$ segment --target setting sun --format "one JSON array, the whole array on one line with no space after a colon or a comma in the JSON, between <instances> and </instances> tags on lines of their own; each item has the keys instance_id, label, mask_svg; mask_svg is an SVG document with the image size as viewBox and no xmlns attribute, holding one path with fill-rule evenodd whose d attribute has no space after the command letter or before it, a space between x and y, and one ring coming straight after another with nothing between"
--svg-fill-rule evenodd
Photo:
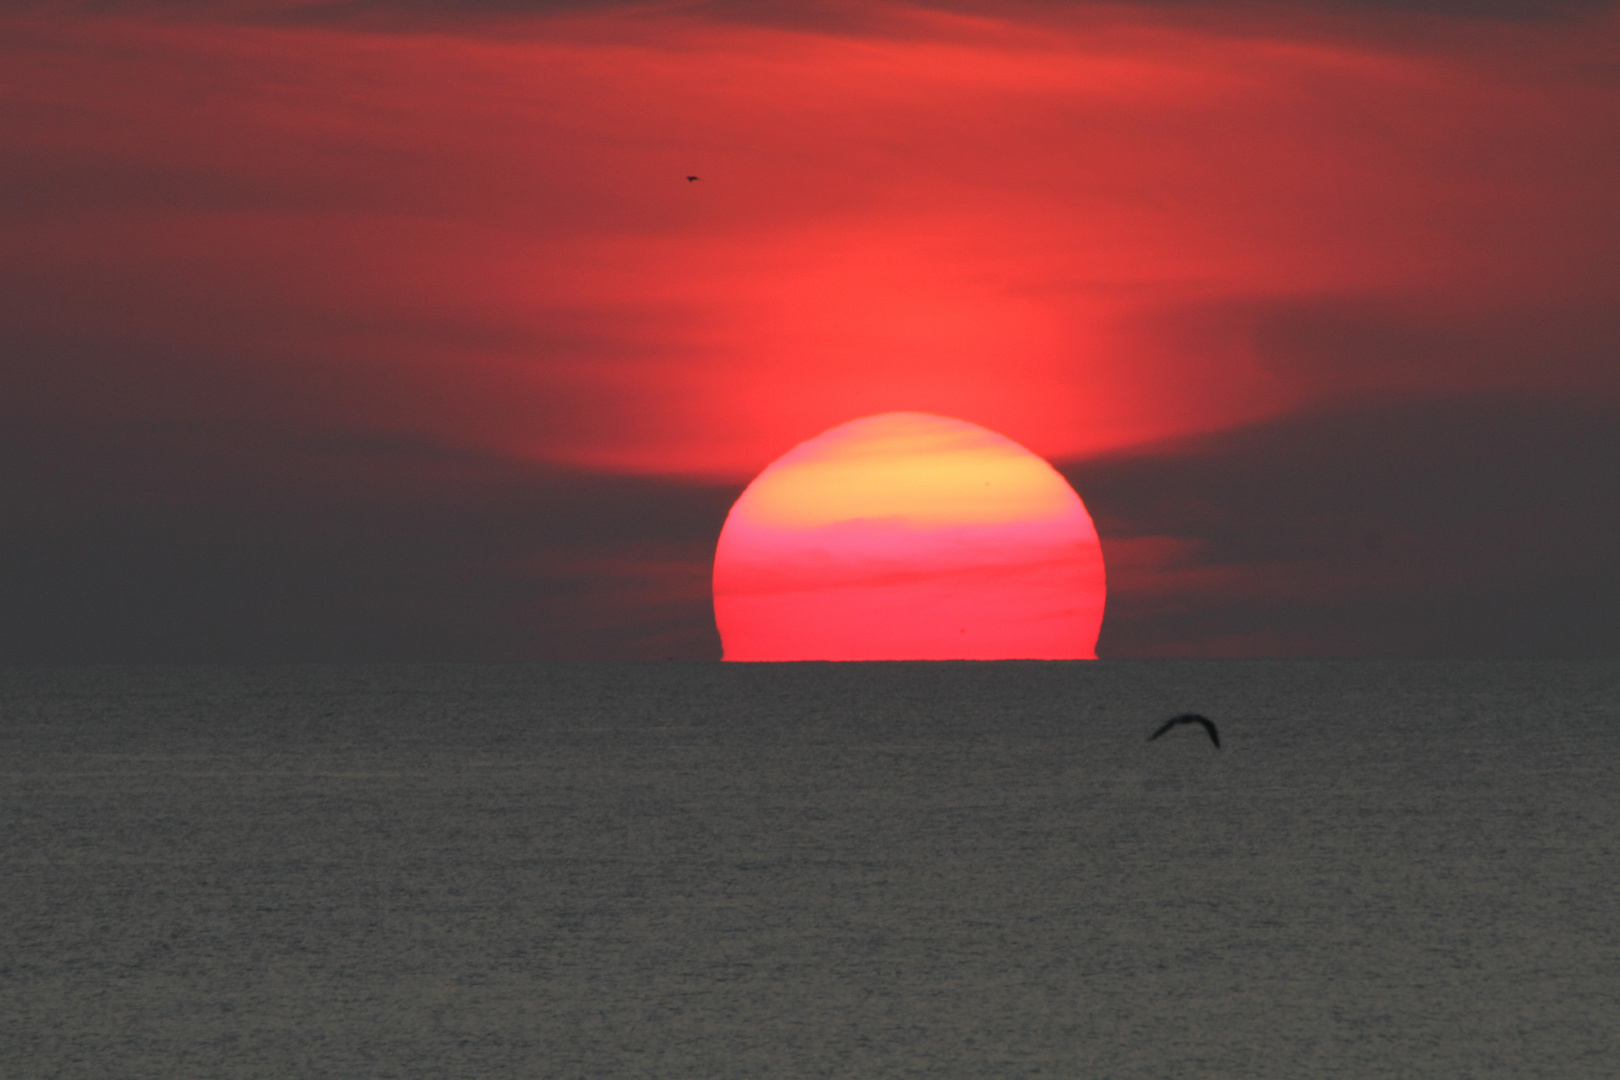
<instances>
[{"instance_id":1,"label":"setting sun","mask_svg":"<svg viewBox=\"0 0 1620 1080\"><path fill-rule=\"evenodd\" d=\"M968 422L918 413L891 413L846 423L796 447L760 473L733 506L719 541L714 570L715 615L727 660L1093 659L1105 601L1104 567L1092 520L1074 490L1045 461L1010 440Z\"/></svg>"}]
</instances>

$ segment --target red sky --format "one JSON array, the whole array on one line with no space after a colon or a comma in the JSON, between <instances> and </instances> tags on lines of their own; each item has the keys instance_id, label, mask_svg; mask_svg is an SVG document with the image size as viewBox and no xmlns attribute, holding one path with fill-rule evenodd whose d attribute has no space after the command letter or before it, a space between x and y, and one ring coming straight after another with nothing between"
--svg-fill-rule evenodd
<instances>
[{"instance_id":1,"label":"red sky","mask_svg":"<svg viewBox=\"0 0 1620 1080\"><path fill-rule=\"evenodd\" d=\"M581 613L560 600L599 580L612 603L591 602L591 655L708 654L698 596L707 527L653 518L603 540L600 523L635 509L554 491L669 491L707 508L791 446L850 418L901 409L981 423L1080 473L1130 459L1190 462L1313 415L1405 416L1423 403L1536 401L1590 415L1620 411L1620 22L1610 4L1419 3L1253 4L388 4L239 1L12 5L0 26L0 418L10 427L13 568L93 526L114 551L136 505L144 527L196 547L249 497L297 543L334 533L331 507L383 502L477 519L475 492L531 490L552 538L445 550L444 580L517 581L539 590L532 604L448 620L500 627L466 650L357 626L320 655L552 655ZM1206 596L1219 537L1173 534L1130 500L1100 510L1082 482L1114 570L1110 615L1124 627L1166 594ZM128 629L91 635L85 612L39 583L75 573L57 557L13 572L12 601L63 627L53 657L128 656L163 591L220 593L138 561L106 588L134 597L97 617ZM337 603L327 586L309 609L248 599L209 617L297 628ZM256 527L244 541L294 579L345 581L329 557L275 546ZM1299 651L1263 626L1176 642L1182 653ZM1268 591L1311 593L1279 567L1207 601L1219 608ZM379 584L380 625L449 617ZM1374 626L1302 649L1352 654L1380 648ZM1174 636L1145 625L1119 653L1153 654ZM178 505L196 518L156 521L157 507ZM1418 440L1415 469L1440 452Z\"/></svg>"}]
</instances>

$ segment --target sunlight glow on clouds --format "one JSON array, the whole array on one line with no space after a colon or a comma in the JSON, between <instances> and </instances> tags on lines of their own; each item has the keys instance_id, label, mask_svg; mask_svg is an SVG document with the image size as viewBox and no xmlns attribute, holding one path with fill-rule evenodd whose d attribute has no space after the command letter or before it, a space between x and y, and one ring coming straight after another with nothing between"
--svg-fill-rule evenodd
<instances>
[{"instance_id":1,"label":"sunlight glow on clouds","mask_svg":"<svg viewBox=\"0 0 1620 1080\"><path fill-rule=\"evenodd\" d=\"M1265 352L1256 313L1339 298L1452 322L1507 309L1589 311L1616 282L1619 92L1613 79L1580 78L1614 35L1602 20L1494 30L1389 13L1360 32L1312 11L1048 4L945 12L884 3L767 25L703 7L592 8L521 17L490 10L463 22L431 4L397 27L378 8L307 7L297 19L141 18L136 4L108 16L0 21L8 115L0 165L17 204L0 317L20 332L177 346L225 358L216 380L285 386L276 406L538 458L625 470L750 475L776 447L854 416L909 408L970 417L1056 458L1274 416L1325 394L1433 389L1421 366L1279 363ZM1576 365L1483 358L1444 385L1590 385L1604 377Z\"/></svg>"}]
</instances>

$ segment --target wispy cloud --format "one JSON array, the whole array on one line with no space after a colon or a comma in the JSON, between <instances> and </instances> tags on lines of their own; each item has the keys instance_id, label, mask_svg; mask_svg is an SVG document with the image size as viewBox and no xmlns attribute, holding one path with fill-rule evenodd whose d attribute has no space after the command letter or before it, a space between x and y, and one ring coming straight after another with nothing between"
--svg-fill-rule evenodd
<instances>
[{"instance_id":1,"label":"wispy cloud","mask_svg":"<svg viewBox=\"0 0 1620 1080\"><path fill-rule=\"evenodd\" d=\"M897 5L863 6L891 30L765 24L702 5L493 7L464 19L500 16L512 36L374 27L341 6L298 24L221 19L215 6L158 19L121 5L108 15L10 19L3 32L9 134L0 153L9 234L0 325L11 341L102 341L107 349L76 348L83 382L96 382L117 353L206 350L246 381L282 384L289 411L320 399L364 425L395 426L529 456L634 470L748 473L793 442L853 416L906 407L965 416L1058 456L1254 420L1342 390L1396 394L1412 390L1413 366L1369 355L1347 379L1341 348L1297 349L1281 367L1272 346L1293 312L1328 314L1372 351L1393 319L1455 337L1486 317L1559 350L1569 309L1601 322L1618 275L1612 191L1620 179L1620 86L1581 67L1610 23L1410 22L1398 15L1225 13L1195 5L1033 5L1009 15ZM1456 356L1423 387L1602 382L1563 360L1474 364Z\"/></svg>"}]
</instances>

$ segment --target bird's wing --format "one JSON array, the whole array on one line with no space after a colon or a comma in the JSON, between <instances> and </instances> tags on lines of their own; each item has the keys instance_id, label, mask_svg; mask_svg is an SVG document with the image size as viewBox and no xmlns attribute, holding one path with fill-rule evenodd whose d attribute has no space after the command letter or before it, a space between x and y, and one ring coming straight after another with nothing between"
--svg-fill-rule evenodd
<instances>
[{"instance_id":1,"label":"bird's wing","mask_svg":"<svg viewBox=\"0 0 1620 1080\"><path fill-rule=\"evenodd\" d=\"M1152 741L1158 738L1182 721L1178 717L1165 722L1160 728L1150 735L1147 741Z\"/></svg>"},{"instance_id":2,"label":"bird's wing","mask_svg":"<svg viewBox=\"0 0 1620 1080\"><path fill-rule=\"evenodd\" d=\"M1197 722L1202 725L1209 735L1218 750L1220 747L1220 741L1218 732L1213 722L1206 718L1199 717Z\"/></svg>"}]
</instances>

